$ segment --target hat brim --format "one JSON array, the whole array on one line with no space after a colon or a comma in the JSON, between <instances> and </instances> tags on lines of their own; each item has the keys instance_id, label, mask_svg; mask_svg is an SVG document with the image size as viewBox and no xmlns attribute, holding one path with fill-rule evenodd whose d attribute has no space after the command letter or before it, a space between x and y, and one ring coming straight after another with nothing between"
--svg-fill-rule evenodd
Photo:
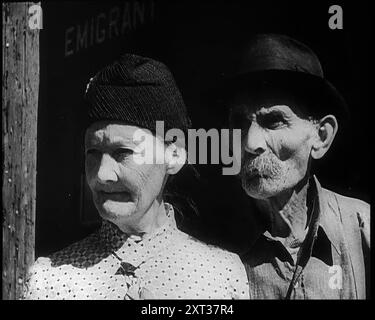
<instances>
[{"instance_id":1,"label":"hat brim","mask_svg":"<svg viewBox=\"0 0 375 320\"><path fill-rule=\"evenodd\" d=\"M268 88L276 88L292 94L304 99L309 102L310 109L309 112L320 115L333 114L341 120L345 122L349 119L349 110L344 98L336 88L326 79L309 74L300 72L285 70L266 70L262 71L253 72L226 77L219 81L215 88L216 95L225 105L229 105L229 101L233 98L235 94L242 91L255 92Z\"/></svg>"}]
</instances>

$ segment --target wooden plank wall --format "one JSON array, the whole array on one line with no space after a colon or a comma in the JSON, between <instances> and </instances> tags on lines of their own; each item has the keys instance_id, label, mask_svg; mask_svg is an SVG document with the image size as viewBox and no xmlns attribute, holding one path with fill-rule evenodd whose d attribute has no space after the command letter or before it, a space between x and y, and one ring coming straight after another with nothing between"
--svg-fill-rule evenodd
<instances>
[{"instance_id":1,"label":"wooden plank wall","mask_svg":"<svg viewBox=\"0 0 375 320\"><path fill-rule=\"evenodd\" d=\"M3 285L2 289L3 299L10 300L22 298L23 285L27 269L34 260L35 224L36 192L37 119L39 80L39 29L30 29L28 21L30 16L28 12L29 8L33 3L2 3L3 31L2 37L3 63L2 133L3 175L2 203L3 207L3 270L2 277Z\"/></svg>"}]
</instances>

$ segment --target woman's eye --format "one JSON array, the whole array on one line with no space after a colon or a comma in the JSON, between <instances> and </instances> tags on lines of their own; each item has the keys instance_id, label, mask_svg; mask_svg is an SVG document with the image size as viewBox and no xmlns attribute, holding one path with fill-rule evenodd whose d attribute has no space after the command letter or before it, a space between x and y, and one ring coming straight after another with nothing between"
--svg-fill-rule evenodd
<instances>
[{"instance_id":1,"label":"woman's eye","mask_svg":"<svg viewBox=\"0 0 375 320\"><path fill-rule=\"evenodd\" d=\"M129 156L133 154L134 152L133 150L126 148L117 148L113 153L113 157L118 161L120 161Z\"/></svg>"}]
</instances>

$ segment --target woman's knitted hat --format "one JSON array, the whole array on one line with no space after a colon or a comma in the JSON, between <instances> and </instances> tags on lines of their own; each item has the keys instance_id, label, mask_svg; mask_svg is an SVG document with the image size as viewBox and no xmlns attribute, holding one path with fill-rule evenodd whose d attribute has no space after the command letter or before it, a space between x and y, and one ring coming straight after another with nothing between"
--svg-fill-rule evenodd
<instances>
[{"instance_id":1,"label":"woman's knitted hat","mask_svg":"<svg viewBox=\"0 0 375 320\"><path fill-rule=\"evenodd\" d=\"M126 123L148 129L155 134L156 128L156 121L164 121L164 126L165 132L170 129L177 128L186 132L191 125L183 99L171 73L167 67L162 63L152 59L130 54L125 54L118 60L98 72L90 81L87 87L85 95L86 105L88 109L85 113L86 127L95 121L110 120L121 121Z\"/></svg>"}]
</instances>

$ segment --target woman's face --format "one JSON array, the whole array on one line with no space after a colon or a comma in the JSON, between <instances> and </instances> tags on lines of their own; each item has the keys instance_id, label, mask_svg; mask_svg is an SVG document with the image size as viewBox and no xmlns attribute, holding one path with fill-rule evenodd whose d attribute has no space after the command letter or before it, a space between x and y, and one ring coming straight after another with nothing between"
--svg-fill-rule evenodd
<instances>
[{"instance_id":1,"label":"woman's face","mask_svg":"<svg viewBox=\"0 0 375 320\"><path fill-rule=\"evenodd\" d=\"M93 201L101 217L118 225L131 223L141 218L148 210L157 198L161 198L162 191L166 177L166 164L162 161L152 161L147 164L136 161L135 155L140 155L139 147L141 142L135 138L135 133L142 129L137 127L113 122L104 121L95 123L87 129L85 137L85 162L86 178L93 195ZM141 134L147 136L148 141L153 141L154 160L157 155L164 155L164 145L162 141L144 130Z\"/></svg>"}]
</instances>

